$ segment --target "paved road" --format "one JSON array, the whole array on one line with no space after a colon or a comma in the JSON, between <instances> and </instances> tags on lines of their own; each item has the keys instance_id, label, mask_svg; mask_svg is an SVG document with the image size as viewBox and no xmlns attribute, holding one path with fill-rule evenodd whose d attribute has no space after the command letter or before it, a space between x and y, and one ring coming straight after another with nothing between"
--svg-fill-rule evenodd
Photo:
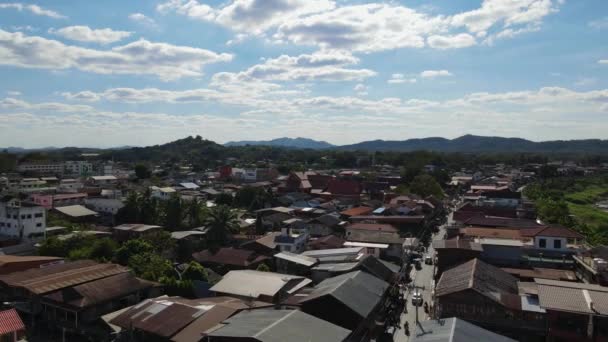
<instances>
[{"instance_id":1,"label":"paved road","mask_svg":"<svg viewBox=\"0 0 608 342\"><path fill-rule=\"evenodd\" d=\"M422 269L417 271L414 267L411 273L411 279L415 279L412 283L419 287L425 287L419 291L423 294L423 300L431 305L432 301L432 291L434 287L433 278L434 270L434 266L422 263ZM407 320L409 324L410 336L414 333L416 321L416 307L411 304L411 291L406 289L407 307L407 313L401 315L400 327L393 336L395 342L405 342L409 341L409 337L404 334L403 326ZM439 232L433 236L433 240L439 240L443 239L445 232L445 225L439 228ZM418 309L419 321L430 319L424 311L424 307L420 307ZM434 250L431 243L426 255L434 255ZM447 224L451 224L452 218L450 213Z\"/></svg>"}]
</instances>

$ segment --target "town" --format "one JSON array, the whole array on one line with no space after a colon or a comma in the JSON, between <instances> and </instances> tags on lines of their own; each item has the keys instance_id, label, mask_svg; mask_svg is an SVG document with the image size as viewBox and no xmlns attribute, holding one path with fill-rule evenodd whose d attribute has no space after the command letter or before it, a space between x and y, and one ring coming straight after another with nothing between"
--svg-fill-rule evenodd
<instances>
[{"instance_id":1,"label":"town","mask_svg":"<svg viewBox=\"0 0 608 342\"><path fill-rule=\"evenodd\" d=\"M201 157L186 157L190 147L211 144L197 136L158 147L112 151L2 153L0 183L0 340L18 341L305 341L608 341L608 233L597 217L606 217L604 197L608 192L608 164L599 159L558 160L535 156L496 160L463 156L428 152L396 153L311 151L278 148L261 158L255 146L232 148L243 157L228 156L224 150ZM286 163L277 153L291 156L309 152ZM158 150L165 146L176 154L167 158ZM153 151L161 157L148 158ZM583 210L596 210L591 216Z\"/></svg>"}]
</instances>

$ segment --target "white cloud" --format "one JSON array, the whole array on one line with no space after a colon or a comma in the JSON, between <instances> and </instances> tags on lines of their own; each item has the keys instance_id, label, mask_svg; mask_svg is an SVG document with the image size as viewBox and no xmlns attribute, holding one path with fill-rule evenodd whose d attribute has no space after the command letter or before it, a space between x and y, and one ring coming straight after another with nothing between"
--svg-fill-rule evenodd
<instances>
[{"instance_id":1,"label":"white cloud","mask_svg":"<svg viewBox=\"0 0 608 342\"><path fill-rule=\"evenodd\" d=\"M318 51L312 54L304 54L297 56L282 55L276 58L265 59L263 63L255 65L242 72L238 73L235 77L244 80L253 79L271 81L346 81L360 80L377 75L374 71L367 69L358 69L348 68L345 66L357 64L359 59L344 51Z\"/></svg>"},{"instance_id":2,"label":"white cloud","mask_svg":"<svg viewBox=\"0 0 608 342\"><path fill-rule=\"evenodd\" d=\"M23 94L19 91L6 91L7 95L12 96L20 96Z\"/></svg>"},{"instance_id":3,"label":"white cloud","mask_svg":"<svg viewBox=\"0 0 608 342\"><path fill-rule=\"evenodd\" d=\"M408 83L412 84L417 82L417 78L408 78L404 75L400 73L393 73L388 81L387 79L387 83L392 84L397 84Z\"/></svg>"},{"instance_id":4,"label":"white cloud","mask_svg":"<svg viewBox=\"0 0 608 342\"><path fill-rule=\"evenodd\" d=\"M476 44L475 38L469 34L465 33L459 34L446 36L442 35L433 35L427 38L427 42L430 47L438 49L444 49L463 48L472 46Z\"/></svg>"},{"instance_id":5,"label":"white cloud","mask_svg":"<svg viewBox=\"0 0 608 342\"><path fill-rule=\"evenodd\" d=\"M171 11L196 19L215 22L234 30L256 34L261 34L266 30L281 23L301 16L333 9L336 3L329 0L235 0L231 1L220 8L213 8L209 5L203 4L195 0L171 0L157 6L157 10L163 13Z\"/></svg>"},{"instance_id":6,"label":"white cloud","mask_svg":"<svg viewBox=\"0 0 608 342\"><path fill-rule=\"evenodd\" d=\"M83 42L89 42L103 44L107 44L116 42L128 37L132 34L132 32L124 31L116 31L109 28L99 29L92 29L87 26L82 26L70 26L55 30L56 29L49 29L49 33L55 34L67 39Z\"/></svg>"},{"instance_id":7,"label":"white cloud","mask_svg":"<svg viewBox=\"0 0 608 342\"><path fill-rule=\"evenodd\" d=\"M477 39L490 38L489 43L501 38L507 38L539 29L543 19L558 10L561 0L484 0L479 8L454 15L428 14L393 2L356 4L326 0L232 0L223 6L215 7L192 0L172 0L156 6L161 13L173 12L199 20L217 23L245 35L262 35L277 43L289 42L301 45L314 45L322 48L341 49L365 53L402 48L422 48L426 46L439 49L465 48L477 44ZM233 44L243 40L241 36L227 42Z\"/></svg>"},{"instance_id":8,"label":"white cloud","mask_svg":"<svg viewBox=\"0 0 608 342\"><path fill-rule=\"evenodd\" d=\"M586 86L590 86L595 84L597 83L597 79L592 77L582 77L584 78L579 78L574 84L574 85L582 87Z\"/></svg>"},{"instance_id":9,"label":"white cloud","mask_svg":"<svg viewBox=\"0 0 608 342\"><path fill-rule=\"evenodd\" d=\"M430 78L443 77L452 76L452 72L451 74L448 70L425 70L420 73L420 77L423 78Z\"/></svg>"},{"instance_id":10,"label":"white cloud","mask_svg":"<svg viewBox=\"0 0 608 342\"><path fill-rule=\"evenodd\" d=\"M141 13L133 13L128 16L130 20L140 24L146 26L153 28L157 28L157 24L155 20Z\"/></svg>"},{"instance_id":11,"label":"white cloud","mask_svg":"<svg viewBox=\"0 0 608 342\"><path fill-rule=\"evenodd\" d=\"M598 60L598 63L601 64L607 64L608 66L608 59L601 59L603 60Z\"/></svg>"},{"instance_id":12,"label":"white cloud","mask_svg":"<svg viewBox=\"0 0 608 342\"><path fill-rule=\"evenodd\" d=\"M359 96L364 96L368 95L369 87L361 83L357 84L356 84L353 89L357 94Z\"/></svg>"},{"instance_id":13,"label":"white cloud","mask_svg":"<svg viewBox=\"0 0 608 342\"><path fill-rule=\"evenodd\" d=\"M184 77L197 77L202 75L202 68L205 64L230 61L233 55L223 53L219 54L208 50L190 47L173 45L165 43L155 43L143 39L107 50L98 50L66 45L58 41L36 36L28 36L19 32L13 33L0 30L0 65L8 65L27 68L35 68L57 70L72 68L99 74L120 74L153 75L165 80L174 80Z\"/></svg>"},{"instance_id":14,"label":"white cloud","mask_svg":"<svg viewBox=\"0 0 608 342\"><path fill-rule=\"evenodd\" d=\"M25 101L13 98L7 98L0 100L0 108L6 109L27 110L53 111L60 112L87 112L92 110L92 107L85 105L74 105L62 103L55 102L51 102L32 104Z\"/></svg>"},{"instance_id":15,"label":"white cloud","mask_svg":"<svg viewBox=\"0 0 608 342\"><path fill-rule=\"evenodd\" d=\"M608 16L595 20L589 22L588 25L592 28L600 30L601 29L607 29L608 27Z\"/></svg>"},{"instance_id":16,"label":"white cloud","mask_svg":"<svg viewBox=\"0 0 608 342\"><path fill-rule=\"evenodd\" d=\"M27 11L35 15L48 17L56 19L63 19L68 18L55 11L45 9L39 6L34 4L12 3L0 3L0 9L12 9L20 11Z\"/></svg>"}]
</instances>

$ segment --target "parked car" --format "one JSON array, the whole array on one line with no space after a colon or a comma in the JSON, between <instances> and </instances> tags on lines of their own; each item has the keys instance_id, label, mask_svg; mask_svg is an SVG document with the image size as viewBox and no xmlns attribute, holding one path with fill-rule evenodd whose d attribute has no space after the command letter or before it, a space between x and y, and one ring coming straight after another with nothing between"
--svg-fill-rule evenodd
<instances>
[{"instance_id":1,"label":"parked car","mask_svg":"<svg viewBox=\"0 0 608 342\"><path fill-rule=\"evenodd\" d=\"M433 263L433 258L430 256L426 256L424 260L425 262L425 264L430 265L434 264Z\"/></svg>"}]
</instances>

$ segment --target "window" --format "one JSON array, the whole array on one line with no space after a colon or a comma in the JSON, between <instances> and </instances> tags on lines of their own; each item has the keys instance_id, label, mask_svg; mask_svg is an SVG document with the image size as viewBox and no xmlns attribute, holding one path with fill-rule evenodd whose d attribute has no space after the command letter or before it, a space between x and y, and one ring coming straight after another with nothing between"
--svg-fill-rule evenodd
<instances>
[{"instance_id":1,"label":"window","mask_svg":"<svg viewBox=\"0 0 608 342\"><path fill-rule=\"evenodd\" d=\"M11 227L11 223L6 223L6 225L9 229Z\"/></svg>"},{"instance_id":2,"label":"window","mask_svg":"<svg viewBox=\"0 0 608 342\"><path fill-rule=\"evenodd\" d=\"M36 227L41 227L42 225L42 223L38 223L37 222Z\"/></svg>"},{"instance_id":3,"label":"window","mask_svg":"<svg viewBox=\"0 0 608 342\"><path fill-rule=\"evenodd\" d=\"M554 240L554 249L560 249L562 248L562 244L561 242L563 241L559 240Z\"/></svg>"},{"instance_id":4,"label":"window","mask_svg":"<svg viewBox=\"0 0 608 342\"><path fill-rule=\"evenodd\" d=\"M43 217L43 214L41 213L36 213L34 216L34 217L39 218Z\"/></svg>"},{"instance_id":5,"label":"window","mask_svg":"<svg viewBox=\"0 0 608 342\"><path fill-rule=\"evenodd\" d=\"M28 219L31 219L32 217L31 213L30 215L29 213L27 216Z\"/></svg>"},{"instance_id":6,"label":"window","mask_svg":"<svg viewBox=\"0 0 608 342\"><path fill-rule=\"evenodd\" d=\"M539 239L539 247L542 248L546 248L546 239L541 239L543 238Z\"/></svg>"}]
</instances>

